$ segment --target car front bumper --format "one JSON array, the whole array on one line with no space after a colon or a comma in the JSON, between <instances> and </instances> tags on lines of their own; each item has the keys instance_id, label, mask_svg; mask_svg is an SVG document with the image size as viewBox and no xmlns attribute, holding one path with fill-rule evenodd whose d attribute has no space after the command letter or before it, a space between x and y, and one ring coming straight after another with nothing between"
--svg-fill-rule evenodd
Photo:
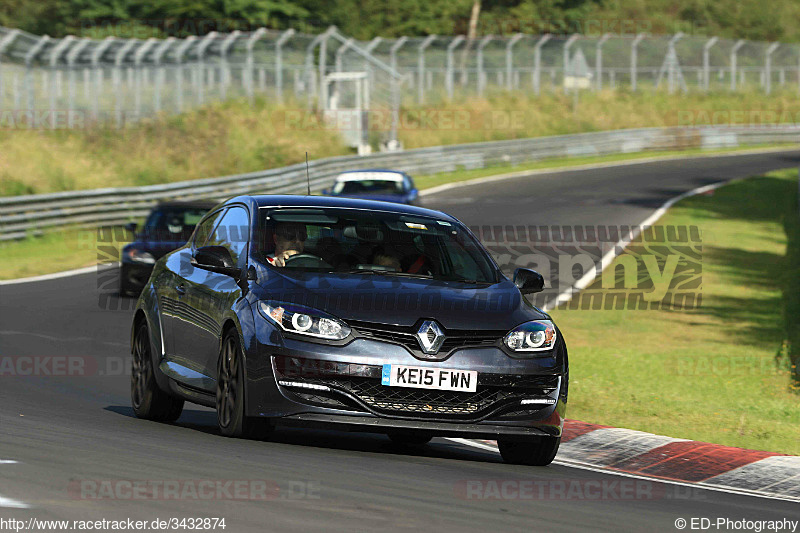
<instances>
[{"instance_id":1,"label":"car front bumper","mask_svg":"<svg viewBox=\"0 0 800 533\"><path fill-rule=\"evenodd\" d=\"M259 335L249 354L247 363L248 415L273 418L278 424L336 428L346 430L380 432L405 429L452 436L480 438L501 435L532 436L561 436L566 408L566 363L556 353L529 359L514 359L497 347L466 348L453 351L445 361L417 360L404 346L366 339L357 339L344 346L334 346L284 338L280 333L267 326ZM381 386L380 372L384 363L478 371L478 390L475 394L424 389Z\"/></svg>"}]
</instances>

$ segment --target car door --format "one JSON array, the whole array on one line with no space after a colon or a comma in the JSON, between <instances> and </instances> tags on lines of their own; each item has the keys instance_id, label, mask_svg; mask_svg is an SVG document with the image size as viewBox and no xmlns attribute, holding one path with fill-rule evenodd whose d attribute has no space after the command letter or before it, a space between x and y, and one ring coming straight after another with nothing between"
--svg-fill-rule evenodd
<instances>
[{"instance_id":1,"label":"car door","mask_svg":"<svg viewBox=\"0 0 800 533\"><path fill-rule=\"evenodd\" d=\"M208 214L197 226L191 240L191 245L178 250L168 257L166 263L165 276L159 281L159 301L165 342L164 346L167 357L185 367L187 362L181 359L180 355L187 352L184 338L187 331L193 329L192 324L196 316L186 296L187 278L196 276L195 267L191 265L191 260L194 250L204 245L213 232L226 209L219 209Z\"/></svg>"},{"instance_id":2,"label":"car door","mask_svg":"<svg viewBox=\"0 0 800 533\"><path fill-rule=\"evenodd\" d=\"M225 310L242 294L236 279L230 276L193 267L192 273L185 278L186 301L191 305L192 320L181 322L181 331L178 336L181 340L181 350L178 355L187 362L188 367L210 377L216 377L216 365L218 356L219 342ZM227 210L206 242L204 246L221 246L228 249L235 264L242 269L246 268L249 230L249 217L247 208L242 205L233 205Z\"/></svg>"}]
</instances>

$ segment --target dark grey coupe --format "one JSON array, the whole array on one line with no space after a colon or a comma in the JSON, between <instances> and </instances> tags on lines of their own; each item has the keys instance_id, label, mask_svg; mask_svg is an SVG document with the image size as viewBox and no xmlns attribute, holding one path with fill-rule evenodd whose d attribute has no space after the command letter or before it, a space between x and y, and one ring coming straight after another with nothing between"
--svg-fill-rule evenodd
<instances>
[{"instance_id":1,"label":"dark grey coupe","mask_svg":"<svg viewBox=\"0 0 800 533\"><path fill-rule=\"evenodd\" d=\"M200 221L188 243L158 260L137 304L131 335L133 362L131 388L133 408L138 417L170 421L178 419L185 401L216 408L220 432L228 436L260 436L278 425L299 425L384 433L402 444L424 444L435 435L496 439L505 461L533 465L549 465L558 451L567 402L568 358L563 336L547 314L529 304L522 295L542 290L543 278L533 270L518 269L510 281L467 228L456 219L441 212L397 204L342 198L302 196L239 196L216 206Z\"/></svg>"}]
</instances>

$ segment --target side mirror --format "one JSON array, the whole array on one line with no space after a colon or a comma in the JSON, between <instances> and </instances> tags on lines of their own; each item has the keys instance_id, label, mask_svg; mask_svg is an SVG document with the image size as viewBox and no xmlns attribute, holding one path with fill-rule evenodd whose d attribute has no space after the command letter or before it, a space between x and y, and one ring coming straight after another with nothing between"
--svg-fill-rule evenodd
<instances>
[{"instance_id":1,"label":"side mirror","mask_svg":"<svg viewBox=\"0 0 800 533\"><path fill-rule=\"evenodd\" d=\"M210 271L228 275L238 279L241 275L241 271L235 265L228 249L222 246L204 246L196 250L191 262L195 267Z\"/></svg>"},{"instance_id":2,"label":"side mirror","mask_svg":"<svg viewBox=\"0 0 800 533\"><path fill-rule=\"evenodd\" d=\"M517 268L514 274L514 283L519 288L520 292L524 294L537 293L542 291L544 287L544 280L541 274L531 269Z\"/></svg>"},{"instance_id":3,"label":"side mirror","mask_svg":"<svg viewBox=\"0 0 800 533\"><path fill-rule=\"evenodd\" d=\"M124 228L128 231L133 234L135 234L137 228L137 224L134 222L130 222L125 225Z\"/></svg>"}]
</instances>

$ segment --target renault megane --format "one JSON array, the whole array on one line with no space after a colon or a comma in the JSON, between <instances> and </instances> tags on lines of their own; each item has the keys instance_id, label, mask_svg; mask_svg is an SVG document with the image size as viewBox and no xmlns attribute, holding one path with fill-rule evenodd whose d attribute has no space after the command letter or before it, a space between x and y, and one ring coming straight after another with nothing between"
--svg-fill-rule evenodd
<instances>
[{"instance_id":1,"label":"renault megane","mask_svg":"<svg viewBox=\"0 0 800 533\"><path fill-rule=\"evenodd\" d=\"M568 382L568 354L562 334L547 314L528 303L523 294L542 291L544 278L532 270L518 269L509 280L471 232L455 218L440 212L411 206L347 198L299 196L237 196L215 207L199 222L187 244L159 259L138 301L131 334L133 360L131 391L133 409L140 418L173 421L180 416L185 400L216 409L220 433L234 437L257 437L282 424L385 433L396 442L420 445L437 435L496 439L504 461L533 465L548 465L557 454L566 410Z\"/></svg>"}]
</instances>

